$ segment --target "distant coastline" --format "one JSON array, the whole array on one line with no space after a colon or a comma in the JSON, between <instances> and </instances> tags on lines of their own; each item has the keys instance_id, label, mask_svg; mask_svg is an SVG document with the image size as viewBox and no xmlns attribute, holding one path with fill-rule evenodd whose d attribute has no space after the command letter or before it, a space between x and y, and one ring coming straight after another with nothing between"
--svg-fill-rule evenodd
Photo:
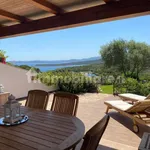
<instances>
[{"instance_id":1,"label":"distant coastline","mask_svg":"<svg viewBox=\"0 0 150 150\"><path fill-rule=\"evenodd\" d=\"M31 67L35 67L40 69L43 72L50 71L63 68L72 67L87 65L91 64L100 63L101 61L100 57L91 57L91 58L75 59L68 60L64 60L48 61L43 61L39 60L38 62L38 60L28 61L8 61L14 65L20 66L21 65L27 65Z\"/></svg>"},{"instance_id":2,"label":"distant coastline","mask_svg":"<svg viewBox=\"0 0 150 150\"><path fill-rule=\"evenodd\" d=\"M37 64L35 65L36 67L41 66L67 66L80 65L85 65L92 64L99 63L102 61L98 60L93 60L89 61L84 61L74 62L68 63L54 64Z\"/></svg>"}]
</instances>

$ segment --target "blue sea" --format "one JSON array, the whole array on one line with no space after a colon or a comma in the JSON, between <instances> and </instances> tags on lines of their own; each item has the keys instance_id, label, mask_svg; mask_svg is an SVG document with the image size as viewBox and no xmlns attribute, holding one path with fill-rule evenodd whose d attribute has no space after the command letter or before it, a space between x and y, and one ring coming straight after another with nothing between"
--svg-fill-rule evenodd
<instances>
[{"instance_id":1,"label":"blue sea","mask_svg":"<svg viewBox=\"0 0 150 150\"><path fill-rule=\"evenodd\" d=\"M66 66L68 65L62 66L64 65L60 66L37 66L35 65L39 63L36 62L10 62L15 65L20 65L18 66L23 65L27 65L33 67L39 68L42 72L50 71L63 68L72 67L77 66L81 66L79 65L70 65ZM41 65L41 62L40 63Z\"/></svg>"}]
</instances>

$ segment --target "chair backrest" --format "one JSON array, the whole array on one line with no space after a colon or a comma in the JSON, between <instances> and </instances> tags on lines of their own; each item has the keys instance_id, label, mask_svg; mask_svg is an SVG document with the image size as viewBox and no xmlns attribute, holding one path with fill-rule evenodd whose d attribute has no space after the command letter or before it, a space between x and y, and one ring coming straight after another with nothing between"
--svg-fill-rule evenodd
<instances>
[{"instance_id":1,"label":"chair backrest","mask_svg":"<svg viewBox=\"0 0 150 150\"><path fill-rule=\"evenodd\" d=\"M131 113L139 113L143 112L147 109L150 108L150 99L148 99L144 101L139 101L134 104L133 106L126 110L126 112Z\"/></svg>"},{"instance_id":2,"label":"chair backrest","mask_svg":"<svg viewBox=\"0 0 150 150\"><path fill-rule=\"evenodd\" d=\"M41 109L46 109L48 102L49 95L48 92L40 90L32 90L28 92L28 95L27 100L25 106L32 108Z\"/></svg>"},{"instance_id":3,"label":"chair backrest","mask_svg":"<svg viewBox=\"0 0 150 150\"><path fill-rule=\"evenodd\" d=\"M82 150L96 150L99 144L101 138L108 124L109 118L111 118L107 115L106 115L95 125L85 134L83 143L81 149Z\"/></svg>"},{"instance_id":4,"label":"chair backrest","mask_svg":"<svg viewBox=\"0 0 150 150\"><path fill-rule=\"evenodd\" d=\"M56 112L70 115L75 116L76 116L78 105L79 97L76 95L70 93L62 92L58 92L54 94L53 103L52 101L51 111L55 111Z\"/></svg>"}]
</instances>

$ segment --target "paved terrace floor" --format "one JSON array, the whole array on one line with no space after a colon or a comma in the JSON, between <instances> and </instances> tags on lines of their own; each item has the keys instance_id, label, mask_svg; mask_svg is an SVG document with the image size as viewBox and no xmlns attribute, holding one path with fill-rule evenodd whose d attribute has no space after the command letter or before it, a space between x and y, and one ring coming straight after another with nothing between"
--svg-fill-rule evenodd
<instances>
[{"instance_id":1,"label":"paved terrace floor","mask_svg":"<svg viewBox=\"0 0 150 150\"><path fill-rule=\"evenodd\" d=\"M135 134L132 130L132 123L131 119L128 118L123 116L115 111L111 110L110 110L109 114L111 117L107 128L100 142L100 144L98 148L100 150L137 150L141 140L141 138L144 132L150 132L150 127L140 125L140 130L139 134ZM85 94L79 95L79 101L80 99L79 106L77 116L79 118L84 122L86 128L86 132L89 129L105 115L106 107L103 102L107 100L111 100L120 99L117 97L112 96L114 95L104 94L87 93ZM53 96L53 94L50 95L50 99L47 110L48 109L50 109ZM23 100L22 104L26 103ZM76 148L79 149L79 146Z\"/></svg>"}]
</instances>

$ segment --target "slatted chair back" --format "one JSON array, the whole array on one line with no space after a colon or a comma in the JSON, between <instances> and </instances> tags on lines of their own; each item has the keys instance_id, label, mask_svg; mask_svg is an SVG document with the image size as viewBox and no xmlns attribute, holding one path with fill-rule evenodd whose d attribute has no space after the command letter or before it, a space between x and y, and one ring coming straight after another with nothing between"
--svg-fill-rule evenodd
<instances>
[{"instance_id":1,"label":"slatted chair back","mask_svg":"<svg viewBox=\"0 0 150 150\"><path fill-rule=\"evenodd\" d=\"M95 125L85 134L84 139L82 146L80 150L96 150L99 144L101 138L108 124L108 122L110 118L108 115L106 115L101 119L103 120L101 120Z\"/></svg>"},{"instance_id":2,"label":"slatted chair back","mask_svg":"<svg viewBox=\"0 0 150 150\"><path fill-rule=\"evenodd\" d=\"M126 112L131 113L141 113L145 111L146 109L150 108L150 99L148 99L144 101L140 101L136 102L133 106L126 110Z\"/></svg>"},{"instance_id":3,"label":"slatted chair back","mask_svg":"<svg viewBox=\"0 0 150 150\"><path fill-rule=\"evenodd\" d=\"M60 113L67 114L72 116L76 116L78 105L79 97L77 95L69 93L63 92L58 92L54 94L53 100L51 108L51 111L54 111Z\"/></svg>"},{"instance_id":4,"label":"slatted chair back","mask_svg":"<svg viewBox=\"0 0 150 150\"><path fill-rule=\"evenodd\" d=\"M32 108L41 109L46 109L48 102L49 95L48 92L41 90L32 90L28 92L28 95L27 100L25 106Z\"/></svg>"}]
</instances>

